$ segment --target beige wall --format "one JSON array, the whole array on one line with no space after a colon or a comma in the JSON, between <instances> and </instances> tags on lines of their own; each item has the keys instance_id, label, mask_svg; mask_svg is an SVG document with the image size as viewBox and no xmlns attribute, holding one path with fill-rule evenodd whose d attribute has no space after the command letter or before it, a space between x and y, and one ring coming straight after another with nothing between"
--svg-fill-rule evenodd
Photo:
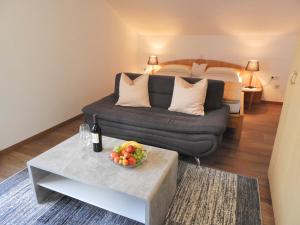
<instances>
[{"instance_id":1,"label":"beige wall","mask_svg":"<svg viewBox=\"0 0 300 225\"><path fill-rule=\"evenodd\" d=\"M288 82L288 85L280 120L269 168L268 173L273 208L276 225L296 225L300 224L300 216L299 212L300 204L300 153L299 149L300 143L300 119L299 115L300 107L299 101L300 91L300 41L299 46L295 61L291 70L298 73L297 79L290 77L295 83Z\"/></svg>"},{"instance_id":2,"label":"beige wall","mask_svg":"<svg viewBox=\"0 0 300 225\"><path fill-rule=\"evenodd\" d=\"M80 113L83 106L102 97L113 90L114 73L125 70L134 70L136 63L136 34L124 24L105 1L101 0L16 0L1 0L0 5L0 150L12 145L76 115Z\"/></svg>"},{"instance_id":3,"label":"beige wall","mask_svg":"<svg viewBox=\"0 0 300 225\"><path fill-rule=\"evenodd\" d=\"M270 80L271 76L279 76L279 79L264 87L264 99L272 101L282 101L283 98L295 47L297 44L297 35L207 35L157 35L151 36L142 34L139 38L139 50L138 56L140 69L144 68L147 61L147 57L152 54L158 55L160 61L182 58L201 58L222 60L242 65L246 65L248 59L258 59L261 63L261 71L256 74L265 86Z\"/></svg>"},{"instance_id":4,"label":"beige wall","mask_svg":"<svg viewBox=\"0 0 300 225\"><path fill-rule=\"evenodd\" d=\"M300 6L300 1L296 0L244 0L240 1L228 0L221 1L217 0L153 0L149 1L133 0L128 1L124 0L107 0L112 6L122 17L136 28L141 34L165 34L196 35L221 34L225 35L230 34L282 34L300 31L300 16L299 12Z\"/></svg>"}]
</instances>

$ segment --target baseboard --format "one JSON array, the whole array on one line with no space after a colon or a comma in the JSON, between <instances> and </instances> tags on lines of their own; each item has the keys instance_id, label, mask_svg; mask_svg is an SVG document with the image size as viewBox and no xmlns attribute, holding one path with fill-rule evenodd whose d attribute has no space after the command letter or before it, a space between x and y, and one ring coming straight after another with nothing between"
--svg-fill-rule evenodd
<instances>
[{"instance_id":1,"label":"baseboard","mask_svg":"<svg viewBox=\"0 0 300 225\"><path fill-rule=\"evenodd\" d=\"M63 126L68 123L80 118L83 117L83 113L80 114L65 121L54 126L39 133L26 139L11 146L2 150L0 150L0 154L4 152L10 151L20 147L21 146L27 143L35 140L49 133L58 128Z\"/></svg>"},{"instance_id":2,"label":"baseboard","mask_svg":"<svg viewBox=\"0 0 300 225\"><path fill-rule=\"evenodd\" d=\"M261 102L265 104L270 104L279 105L283 105L283 102L279 102L273 101L262 100Z\"/></svg>"}]
</instances>

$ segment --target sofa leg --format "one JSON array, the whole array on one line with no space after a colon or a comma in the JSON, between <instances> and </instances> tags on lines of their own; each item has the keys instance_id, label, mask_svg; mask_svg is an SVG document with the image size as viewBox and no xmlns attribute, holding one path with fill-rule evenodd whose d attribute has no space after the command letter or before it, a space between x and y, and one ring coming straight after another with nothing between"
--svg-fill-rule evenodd
<instances>
[{"instance_id":1,"label":"sofa leg","mask_svg":"<svg viewBox=\"0 0 300 225\"><path fill-rule=\"evenodd\" d=\"M200 158L198 157L194 157L197 163L197 166L200 166Z\"/></svg>"}]
</instances>

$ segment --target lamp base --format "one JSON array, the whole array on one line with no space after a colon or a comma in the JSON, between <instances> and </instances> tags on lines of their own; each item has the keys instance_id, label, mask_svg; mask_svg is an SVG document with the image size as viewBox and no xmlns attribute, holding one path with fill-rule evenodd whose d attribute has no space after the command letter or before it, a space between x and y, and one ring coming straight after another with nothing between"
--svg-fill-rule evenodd
<instances>
[{"instance_id":1,"label":"lamp base","mask_svg":"<svg viewBox=\"0 0 300 225\"><path fill-rule=\"evenodd\" d=\"M247 88L252 89L257 87L253 86L249 85L250 86L245 86L245 88Z\"/></svg>"}]
</instances>

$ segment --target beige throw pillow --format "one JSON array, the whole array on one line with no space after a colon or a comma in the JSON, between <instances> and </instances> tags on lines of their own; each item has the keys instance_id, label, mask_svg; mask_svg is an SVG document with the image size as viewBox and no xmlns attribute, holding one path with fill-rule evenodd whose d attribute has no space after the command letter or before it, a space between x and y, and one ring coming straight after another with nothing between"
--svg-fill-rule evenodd
<instances>
[{"instance_id":1,"label":"beige throw pillow","mask_svg":"<svg viewBox=\"0 0 300 225\"><path fill-rule=\"evenodd\" d=\"M123 106L140 107L151 107L150 104L149 100L148 85L149 75L145 74L138 77L134 80L131 80L126 74L122 73L121 75L119 87L119 98L116 104L117 105Z\"/></svg>"},{"instance_id":2,"label":"beige throw pillow","mask_svg":"<svg viewBox=\"0 0 300 225\"><path fill-rule=\"evenodd\" d=\"M204 78L216 80L221 80L227 82L239 82L239 72L238 70L233 68L219 67L210 67L205 71L206 72L199 77Z\"/></svg>"},{"instance_id":3,"label":"beige throw pillow","mask_svg":"<svg viewBox=\"0 0 300 225\"><path fill-rule=\"evenodd\" d=\"M174 111L179 112L196 115L199 115L204 116L204 105L206 97L207 87L208 83L207 79L200 80L200 81L194 84L191 84L179 77L175 77L175 80L173 93L171 105L169 108L170 111Z\"/></svg>"},{"instance_id":4,"label":"beige throw pillow","mask_svg":"<svg viewBox=\"0 0 300 225\"><path fill-rule=\"evenodd\" d=\"M191 69L192 77L201 77L205 72L207 65L208 64L199 64L194 62L192 66L192 71Z\"/></svg>"}]
</instances>

